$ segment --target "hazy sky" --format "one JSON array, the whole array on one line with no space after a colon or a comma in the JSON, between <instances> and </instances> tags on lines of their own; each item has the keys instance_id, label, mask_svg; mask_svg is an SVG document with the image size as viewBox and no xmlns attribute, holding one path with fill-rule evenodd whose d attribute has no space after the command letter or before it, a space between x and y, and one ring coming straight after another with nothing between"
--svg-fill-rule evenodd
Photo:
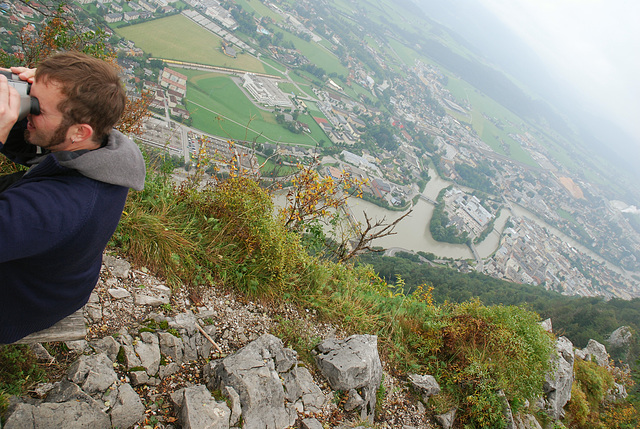
<instances>
[{"instance_id":1,"label":"hazy sky","mask_svg":"<svg viewBox=\"0 0 640 429\"><path fill-rule=\"evenodd\" d=\"M611 119L634 137L636 144L640 146L640 0L478 0L506 24L531 46L561 80L575 86L588 102L594 105L597 113Z\"/></svg>"}]
</instances>

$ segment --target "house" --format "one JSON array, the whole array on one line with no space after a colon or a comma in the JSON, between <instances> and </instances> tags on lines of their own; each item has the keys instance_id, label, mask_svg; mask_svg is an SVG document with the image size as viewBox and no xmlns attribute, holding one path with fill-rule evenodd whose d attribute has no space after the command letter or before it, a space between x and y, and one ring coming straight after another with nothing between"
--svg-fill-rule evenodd
<instances>
[{"instance_id":1,"label":"house","mask_svg":"<svg viewBox=\"0 0 640 429\"><path fill-rule=\"evenodd\" d=\"M187 76L166 67L165 67L160 74L159 78L159 82L161 86L170 90L179 93L183 98L186 94L187 84Z\"/></svg>"},{"instance_id":2,"label":"house","mask_svg":"<svg viewBox=\"0 0 640 429\"><path fill-rule=\"evenodd\" d=\"M140 15L140 12L136 11L130 11L124 13L124 20L127 21L131 21L139 19Z\"/></svg>"},{"instance_id":3,"label":"house","mask_svg":"<svg viewBox=\"0 0 640 429\"><path fill-rule=\"evenodd\" d=\"M123 20L123 13L111 13L104 16L106 22L109 23L119 22Z\"/></svg>"}]
</instances>

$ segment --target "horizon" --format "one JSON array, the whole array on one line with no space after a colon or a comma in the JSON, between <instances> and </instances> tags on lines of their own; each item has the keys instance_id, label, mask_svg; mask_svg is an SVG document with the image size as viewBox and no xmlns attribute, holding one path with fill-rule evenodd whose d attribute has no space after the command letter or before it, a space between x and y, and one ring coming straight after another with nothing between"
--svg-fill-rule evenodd
<instances>
[{"instance_id":1,"label":"horizon","mask_svg":"<svg viewBox=\"0 0 640 429\"><path fill-rule=\"evenodd\" d=\"M435 5L432 0L414 0L422 5L426 14L455 32L459 32L469 42L487 53L494 53L493 60L501 56L503 67L507 61L522 62L524 66L508 65L510 73L516 70L516 78L581 121L588 132L618 154L627 164L636 165L640 163L640 127L637 123L640 116L640 80L635 76L640 69L640 56L631 55L640 48L640 29L634 19L640 15L640 3L618 0L606 3L602 0L458 0L453 6ZM496 55L496 49L503 49L502 53ZM602 118L596 123L593 118ZM509 39L509 35L518 40Z\"/></svg>"}]
</instances>

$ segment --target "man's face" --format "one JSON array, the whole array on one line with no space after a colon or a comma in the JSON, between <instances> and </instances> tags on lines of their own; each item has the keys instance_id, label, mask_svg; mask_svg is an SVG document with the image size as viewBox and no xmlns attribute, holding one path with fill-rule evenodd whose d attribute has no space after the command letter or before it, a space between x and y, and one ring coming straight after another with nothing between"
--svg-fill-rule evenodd
<instances>
[{"instance_id":1,"label":"man's face","mask_svg":"<svg viewBox=\"0 0 640 429\"><path fill-rule=\"evenodd\" d=\"M53 151L69 150L72 141L66 137L70 125L65 124L63 113L58 110L58 105L64 98L59 86L56 82L50 80L45 83L34 82L31 88L30 95L38 99L41 113L38 115L28 115L28 123L25 138L31 144Z\"/></svg>"}]
</instances>

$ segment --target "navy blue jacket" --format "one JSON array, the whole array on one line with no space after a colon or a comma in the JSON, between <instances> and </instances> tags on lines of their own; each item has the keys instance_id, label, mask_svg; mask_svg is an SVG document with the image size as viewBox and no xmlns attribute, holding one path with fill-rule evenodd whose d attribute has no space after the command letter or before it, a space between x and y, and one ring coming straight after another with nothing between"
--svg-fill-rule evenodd
<instances>
[{"instance_id":1,"label":"navy blue jacket","mask_svg":"<svg viewBox=\"0 0 640 429\"><path fill-rule=\"evenodd\" d=\"M144 162L137 146L123 135L114 130L111 134L107 146L78 155L71 152L59 152L30 157L22 153L33 148L23 142L9 141L1 150L16 160L32 165L29 171L17 182L0 194L0 344L13 342L31 333L48 327L80 308L86 303L99 277L103 251L118 224L130 186L140 190L144 182ZM92 178L87 175L104 176Z\"/></svg>"}]
</instances>

